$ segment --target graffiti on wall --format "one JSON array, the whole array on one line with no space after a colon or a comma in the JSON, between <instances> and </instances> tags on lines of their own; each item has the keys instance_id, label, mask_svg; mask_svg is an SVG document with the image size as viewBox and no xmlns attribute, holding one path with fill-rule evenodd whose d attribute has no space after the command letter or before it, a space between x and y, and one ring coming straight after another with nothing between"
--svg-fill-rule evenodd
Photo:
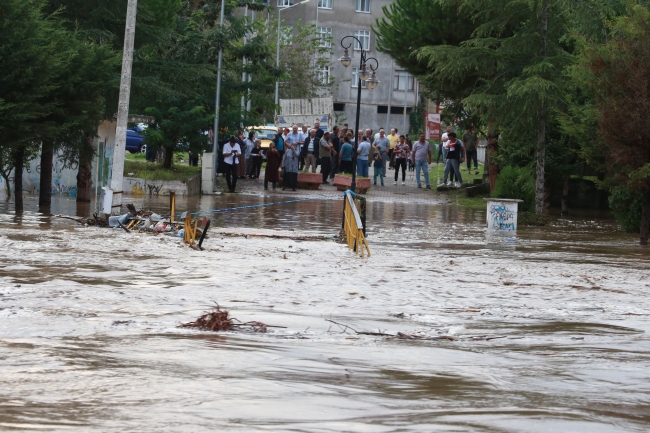
<instances>
[{"instance_id":1,"label":"graffiti on wall","mask_svg":"<svg viewBox=\"0 0 650 433\"><path fill-rule=\"evenodd\" d=\"M492 204L489 209L489 216L491 224L490 223L489 228L501 230L516 230L516 216L517 212L513 209L509 209L507 205L501 204Z\"/></svg>"}]
</instances>

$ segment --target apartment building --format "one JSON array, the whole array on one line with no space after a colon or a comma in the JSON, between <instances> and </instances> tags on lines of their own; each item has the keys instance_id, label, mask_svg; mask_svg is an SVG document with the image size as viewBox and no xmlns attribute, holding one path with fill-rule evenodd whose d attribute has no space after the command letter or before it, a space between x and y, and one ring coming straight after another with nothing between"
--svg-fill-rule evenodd
<instances>
[{"instance_id":1,"label":"apartment building","mask_svg":"<svg viewBox=\"0 0 650 433\"><path fill-rule=\"evenodd\" d=\"M355 36L360 40L363 47L367 52L367 57L374 57L378 60L377 78L380 82L376 89L371 90L362 84L360 112L360 128L370 127L376 131L380 127L390 128L395 127L401 132L409 129L409 115L404 115L405 107L408 114L417 103L419 96L418 81L404 71L387 55L377 50L376 37L371 28L377 19L383 17L382 7L391 3L393 0L311 0L305 3L298 0L269 0L270 5L275 7L276 18L279 9L285 9L280 14L285 26L291 26L298 21L307 24L315 24L321 34L331 36L331 43L323 42L332 48L333 53L330 58L329 67L320 72L323 79L332 79L331 95L334 99L334 109L338 116L338 124L348 123L353 129L356 117L357 85L357 72L361 53L359 44L350 39L345 40L346 44L353 42L348 54L354 59L349 68L344 68L338 60L345 53L340 41L347 36Z\"/></svg>"}]
</instances>

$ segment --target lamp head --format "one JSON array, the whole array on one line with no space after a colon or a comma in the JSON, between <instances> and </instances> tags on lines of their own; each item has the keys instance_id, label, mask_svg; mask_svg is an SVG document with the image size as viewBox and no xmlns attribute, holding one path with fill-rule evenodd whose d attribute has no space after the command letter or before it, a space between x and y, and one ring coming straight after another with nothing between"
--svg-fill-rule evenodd
<instances>
[{"instance_id":1,"label":"lamp head","mask_svg":"<svg viewBox=\"0 0 650 433\"><path fill-rule=\"evenodd\" d=\"M372 77L366 81L366 82L368 89L373 90L378 87L379 81L376 77L376 74L373 70L372 75Z\"/></svg>"},{"instance_id":2,"label":"lamp head","mask_svg":"<svg viewBox=\"0 0 650 433\"><path fill-rule=\"evenodd\" d=\"M359 72L359 76L360 80L365 81L369 79L371 75L370 70L369 72L366 68L366 65L364 64Z\"/></svg>"},{"instance_id":3,"label":"lamp head","mask_svg":"<svg viewBox=\"0 0 650 433\"><path fill-rule=\"evenodd\" d=\"M345 49L344 55L339 59L339 60L344 67L349 67L352 62L352 58L349 55L348 49Z\"/></svg>"}]
</instances>

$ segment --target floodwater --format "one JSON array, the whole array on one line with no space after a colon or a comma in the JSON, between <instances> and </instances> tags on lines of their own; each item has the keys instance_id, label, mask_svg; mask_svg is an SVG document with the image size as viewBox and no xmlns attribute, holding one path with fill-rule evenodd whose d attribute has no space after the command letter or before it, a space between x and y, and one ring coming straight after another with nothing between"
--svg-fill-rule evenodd
<instances>
[{"instance_id":1,"label":"floodwater","mask_svg":"<svg viewBox=\"0 0 650 433\"><path fill-rule=\"evenodd\" d=\"M387 432L648 432L650 425L650 252L608 218L589 220L577 216L545 228L521 228L515 236L495 237L485 232L485 211L441 205L369 203L368 227L371 258L359 259L343 245L330 241L312 241L212 235L203 245L210 251L198 252L181 246L177 238L86 227L38 213L27 199L28 212L17 218L0 202L0 430L160 431ZM296 234L335 235L341 225L342 200L317 200L210 214L216 227L296 230ZM267 334L200 332L176 328L179 323L192 321L214 301L243 321L255 320L285 328L271 328ZM179 200L178 211L247 206L283 197L229 196ZM330 319L361 331L454 338L442 340L417 340L358 334L326 320ZM56 199L51 213L89 215L90 208L77 209L72 200ZM168 203L163 198L147 200L141 204L164 213Z\"/></svg>"}]
</instances>

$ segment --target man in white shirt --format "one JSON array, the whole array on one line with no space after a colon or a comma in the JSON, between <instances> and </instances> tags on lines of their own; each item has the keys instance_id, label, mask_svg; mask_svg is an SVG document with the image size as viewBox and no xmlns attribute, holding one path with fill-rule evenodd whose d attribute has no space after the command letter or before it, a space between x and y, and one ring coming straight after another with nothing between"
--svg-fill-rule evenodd
<instances>
[{"instance_id":1,"label":"man in white shirt","mask_svg":"<svg viewBox=\"0 0 650 433\"><path fill-rule=\"evenodd\" d=\"M229 143L224 144L223 151L224 161L225 167L224 171L229 192L234 194L236 186L238 174L238 166L242 152L240 147L235 137L231 137Z\"/></svg>"},{"instance_id":2,"label":"man in white shirt","mask_svg":"<svg viewBox=\"0 0 650 433\"><path fill-rule=\"evenodd\" d=\"M304 144L304 139L302 134L298 131L298 127L294 124L292 127L292 132L290 132L287 136L285 140L287 144L297 145L298 147L297 148L299 152L300 152L303 142Z\"/></svg>"}]
</instances>

